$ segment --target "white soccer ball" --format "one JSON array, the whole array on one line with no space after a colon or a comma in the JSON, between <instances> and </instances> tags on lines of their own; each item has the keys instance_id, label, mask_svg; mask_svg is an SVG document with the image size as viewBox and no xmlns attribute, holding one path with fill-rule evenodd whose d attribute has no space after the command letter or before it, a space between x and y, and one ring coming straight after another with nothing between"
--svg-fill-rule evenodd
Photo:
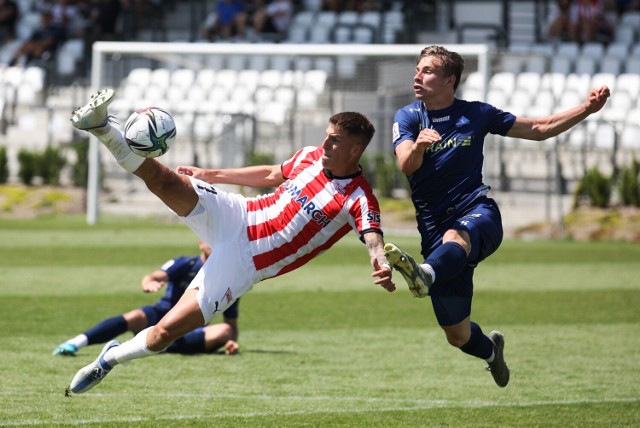
<instances>
[{"instance_id":1,"label":"white soccer ball","mask_svg":"<svg viewBox=\"0 0 640 428\"><path fill-rule=\"evenodd\" d=\"M167 152L175 140L176 134L176 126L173 118L169 112L157 107L148 107L148 108L137 110L129 117L125 125L124 134L126 141L133 152L138 155L143 157L152 158L159 156Z\"/></svg>"}]
</instances>

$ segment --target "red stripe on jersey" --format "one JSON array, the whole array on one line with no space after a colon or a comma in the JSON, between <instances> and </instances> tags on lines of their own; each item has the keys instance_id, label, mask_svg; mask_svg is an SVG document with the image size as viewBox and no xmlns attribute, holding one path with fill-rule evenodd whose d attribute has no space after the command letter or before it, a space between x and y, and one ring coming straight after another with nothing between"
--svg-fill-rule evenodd
<instances>
[{"instance_id":1,"label":"red stripe on jersey","mask_svg":"<svg viewBox=\"0 0 640 428\"><path fill-rule=\"evenodd\" d=\"M299 201L301 197L308 201L323 190L328 180L324 174L319 174L314 177L304 188L300 189L296 197L292 197L287 205L285 205L277 217L273 219L264 218L264 221L248 226L248 236L250 241L262 238L284 230L300 211L300 206L305 204ZM284 186L280 186L275 193L273 198L269 198L268 202L272 202L270 206L274 204L279 200L285 197L294 196L289 194ZM257 211L264 210L269 207L262 204L253 204L247 207L249 211Z\"/></svg>"},{"instance_id":2,"label":"red stripe on jersey","mask_svg":"<svg viewBox=\"0 0 640 428\"><path fill-rule=\"evenodd\" d=\"M288 243L272 250L255 256L254 261L257 270L265 268L278 261L295 254L299 249L303 247L325 227L323 223L316 221L309 221ZM344 205L344 200L338 202L337 197L343 198L340 194L335 194L332 200L323 207L322 211L327 217L325 221L329 222L335 219L341 212ZM307 186L314 196L323 191L324 185L321 189L315 190L319 185L318 181L314 180ZM287 224L279 230L284 230L290 223ZM298 205L297 201L292 199L292 203ZM326 176L321 182L327 183ZM307 192L301 192L300 195L307 194Z\"/></svg>"},{"instance_id":3,"label":"red stripe on jersey","mask_svg":"<svg viewBox=\"0 0 640 428\"><path fill-rule=\"evenodd\" d=\"M277 213L277 218L268 218L269 213L273 215L276 209L275 205L284 198L289 197L284 184L277 188L275 192L265 197L258 197L253 199L249 199L247 205L247 210L251 212L264 212L265 216L261 220L256 214L256 224L248 224L248 236L250 241L269 236L284 229L289 222L282 219L292 219L299 210L298 203L292 198L290 202L282 208L281 212ZM282 172L285 177L293 175L293 177L297 176L300 172L313 165L322 155L322 149L317 147L305 147L294 154L292 158L282 163ZM313 181L321 178L327 180L323 173L313 177ZM316 195L312 191L309 195Z\"/></svg>"},{"instance_id":4,"label":"red stripe on jersey","mask_svg":"<svg viewBox=\"0 0 640 428\"><path fill-rule=\"evenodd\" d=\"M323 245L318 247L310 253L309 253L304 256L299 258L292 263L286 266L273 276L279 276L286 273L294 270L304 265L323 252L327 250L331 247L351 230L351 227L347 224L336 233L332 237L332 238Z\"/></svg>"},{"instance_id":5,"label":"red stripe on jersey","mask_svg":"<svg viewBox=\"0 0 640 428\"><path fill-rule=\"evenodd\" d=\"M347 179L330 179L324 173L321 165L322 147L311 148L307 147L298 151L293 157L282 164L283 175L288 178L272 195L247 200L248 221L247 230L256 269L266 278L282 274L301 266L323 251L329 248L353 227L358 231L380 228L378 203L366 179L360 175Z\"/></svg>"}]
</instances>

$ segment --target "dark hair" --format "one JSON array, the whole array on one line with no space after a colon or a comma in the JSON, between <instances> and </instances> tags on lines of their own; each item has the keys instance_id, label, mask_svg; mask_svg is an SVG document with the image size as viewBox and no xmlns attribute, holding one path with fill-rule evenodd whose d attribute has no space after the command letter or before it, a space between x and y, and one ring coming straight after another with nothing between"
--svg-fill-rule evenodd
<instances>
[{"instance_id":1,"label":"dark hair","mask_svg":"<svg viewBox=\"0 0 640 428\"><path fill-rule=\"evenodd\" d=\"M332 115L330 118L329 122L352 136L360 137L360 144L362 144L366 147L371 140L375 132L375 128L368 118L362 114L357 112L343 112Z\"/></svg>"},{"instance_id":2,"label":"dark hair","mask_svg":"<svg viewBox=\"0 0 640 428\"><path fill-rule=\"evenodd\" d=\"M456 79L454 86L454 91L456 90L461 80L461 76L464 69L464 60L461 55L456 52L450 51L441 46L433 45L424 48L420 53L416 63L419 63L424 57L431 56L436 57L440 62L445 75L446 76L455 75Z\"/></svg>"}]
</instances>

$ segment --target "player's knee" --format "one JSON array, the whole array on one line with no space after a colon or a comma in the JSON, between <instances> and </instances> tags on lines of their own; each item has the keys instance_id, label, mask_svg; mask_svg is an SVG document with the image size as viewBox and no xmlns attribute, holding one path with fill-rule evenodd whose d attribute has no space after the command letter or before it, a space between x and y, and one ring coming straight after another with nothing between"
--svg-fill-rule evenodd
<instances>
[{"instance_id":1,"label":"player's knee","mask_svg":"<svg viewBox=\"0 0 640 428\"><path fill-rule=\"evenodd\" d=\"M217 349L224 345L228 340L232 339L233 332L231 327L225 323L220 323L213 326L209 326L205 328L204 332L205 338L205 344L207 351L212 351Z\"/></svg>"},{"instance_id":2,"label":"player's knee","mask_svg":"<svg viewBox=\"0 0 640 428\"><path fill-rule=\"evenodd\" d=\"M449 344L457 348L461 347L467 343L469 339L469 335L458 334L447 332L446 337Z\"/></svg>"},{"instance_id":3,"label":"player's knee","mask_svg":"<svg viewBox=\"0 0 640 428\"><path fill-rule=\"evenodd\" d=\"M468 256L471 251L471 238L468 232L460 230L451 229L444 233L442 241L443 243L450 242L454 242L461 246L464 250Z\"/></svg>"}]
</instances>

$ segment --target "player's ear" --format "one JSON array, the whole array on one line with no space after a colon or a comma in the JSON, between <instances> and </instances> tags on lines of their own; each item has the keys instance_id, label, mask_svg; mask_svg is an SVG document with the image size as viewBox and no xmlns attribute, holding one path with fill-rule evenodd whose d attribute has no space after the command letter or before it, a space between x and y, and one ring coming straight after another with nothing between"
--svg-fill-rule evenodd
<instances>
[{"instance_id":1,"label":"player's ear","mask_svg":"<svg viewBox=\"0 0 640 428\"><path fill-rule=\"evenodd\" d=\"M366 146L366 145L361 143L361 142L356 140L352 147L352 152L353 154L358 156L362 156L365 150Z\"/></svg>"},{"instance_id":2,"label":"player's ear","mask_svg":"<svg viewBox=\"0 0 640 428\"><path fill-rule=\"evenodd\" d=\"M455 74L452 74L447 77L447 84L454 88L456 83L456 78Z\"/></svg>"}]
</instances>

